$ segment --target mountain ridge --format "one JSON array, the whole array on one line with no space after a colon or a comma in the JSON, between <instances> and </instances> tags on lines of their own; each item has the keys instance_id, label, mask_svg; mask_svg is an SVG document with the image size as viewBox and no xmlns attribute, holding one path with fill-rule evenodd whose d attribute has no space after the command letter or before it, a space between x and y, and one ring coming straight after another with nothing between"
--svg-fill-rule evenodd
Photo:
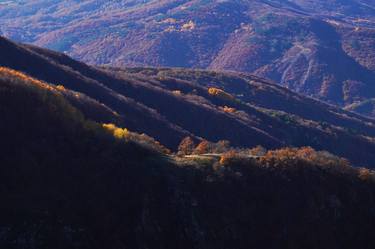
<instances>
[{"instance_id":1,"label":"mountain ridge","mask_svg":"<svg viewBox=\"0 0 375 249\"><path fill-rule=\"evenodd\" d=\"M24 5L0 8L4 23L2 34L19 41L32 42L37 45L65 52L77 59L93 64L103 64L113 66L150 66L185 67L218 70L233 70L253 73L270 79L295 91L318 98L341 106L345 106L364 101L375 97L375 90L372 84L375 80L374 55L374 2L366 4L358 0L329 2L323 1L310 2L301 0L287 1L184 1L126 1L120 3L116 1L100 1L95 3L89 0L72 5L77 11L72 10L61 4L39 0L29 2ZM27 7L33 11L22 11ZM18 37L27 33L29 37ZM65 19L62 15L70 17ZM26 28L28 32L21 31Z\"/></svg>"},{"instance_id":2,"label":"mountain ridge","mask_svg":"<svg viewBox=\"0 0 375 249\"><path fill-rule=\"evenodd\" d=\"M106 67L93 67L74 60L62 54L28 45L17 44L5 39L1 38L0 43L1 58L0 65L20 71L40 80L78 92L86 102L80 102L74 97L72 104L82 109L85 114L99 122L112 122L121 127L125 127L133 131L146 134L153 137L171 150L175 150L182 139L189 136L196 140L208 140L214 142L221 140L228 140L236 147L252 147L260 145L270 149L288 146L311 146L318 150L326 150L350 159L353 163L361 165L370 165L373 157L372 150L374 146L375 128L374 120L361 116L295 93L285 88L273 84L259 77L231 72L219 72L198 70L151 68L138 68L126 69ZM93 115L89 108L84 108L87 101L97 102L103 115Z\"/></svg>"},{"instance_id":3,"label":"mountain ridge","mask_svg":"<svg viewBox=\"0 0 375 249\"><path fill-rule=\"evenodd\" d=\"M293 149L289 148L265 152L259 159L242 157L231 152L222 155L220 162L212 159L189 158L163 154L134 140L115 135L99 123L88 120L80 110L71 105L64 92L69 90L46 83L14 70L0 68L0 132L1 136L0 171L0 198L2 204L0 210L0 247L13 249L30 248L72 248L76 249L117 248L237 248L244 249L250 246L275 249L286 247L293 249L303 248L312 249L324 244L334 249L374 248L373 234L375 217L373 210L375 191L375 172L362 168L352 168L347 161L324 152L318 152L308 148Z\"/></svg>"},{"instance_id":4,"label":"mountain ridge","mask_svg":"<svg viewBox=\"0 0 375 249\"><path fill-rule=\"evenodd\" d=\"M375 0L169 0L85 0L81 1L13 0L0 1L0 249L246 249L252 248L263 249L375 249L375 89L373 85L375 65L372 55L375 51Z\"/></svg>"}]
</instances>

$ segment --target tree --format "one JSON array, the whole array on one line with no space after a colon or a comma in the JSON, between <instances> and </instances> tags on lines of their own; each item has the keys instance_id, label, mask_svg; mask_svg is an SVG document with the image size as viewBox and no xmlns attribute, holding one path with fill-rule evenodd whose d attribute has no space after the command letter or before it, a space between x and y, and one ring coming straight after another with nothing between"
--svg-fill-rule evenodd
<instances>
[{"instance_id":1,"label":"tree","mask_svg":"<svg viewBox=\"0 0 375 249\"><path fill-rule=\"evenodd\" d=\"M222 140L220 141L213 145L215 146L214 147L213 152L216 153L224 153L230 150L230 142L226 140Z\"/></svg>"},{"instance_id":2,"label":"tree","mask_svg":"<svg viewBox=\"0 0 375 249\"><path fill-rule=\"evenodd\" d=\"M181 142L178 147L178 154L181 155L189 155L193 153L195 146L195 144L191 137L185 137Z\"/></svg>"},{"instance_id":3,"label":"tree","mask_svg":"<svg viewBox=\"0 0 375 249\"><path fill-rule=\"evenodd\" d=\"M204 140L200 143L199 143L197 147L195 148L194 153L199 154L204 154L209 153L210 149L211 145L210 147L210 142L206 141L208 140Z\"/></svg>"},{"instance_id":4,"label":"tree","mask_svg":"<svg viewBox=\"0 0 375 249\"><path fill-rule=\"evenodd\" d=\"M125 128L120 128L113 124L105 124L101 125L107 130L112 133L115 138L119 139L123 139L128 137L129 135L129 131Z\"/></svg>"},{"instance_id":5,"label":"tree","mask_svg":"<svg viewBox=\"0 0 375 249\"><path fill-rule=\"evenodd\" d=\"M259 156L257 157L264 156L267 152L267 150L263 147L259 145L258 146L254 148L249 151L249 154L253 156Z\"/></svg>"}]
</instances>

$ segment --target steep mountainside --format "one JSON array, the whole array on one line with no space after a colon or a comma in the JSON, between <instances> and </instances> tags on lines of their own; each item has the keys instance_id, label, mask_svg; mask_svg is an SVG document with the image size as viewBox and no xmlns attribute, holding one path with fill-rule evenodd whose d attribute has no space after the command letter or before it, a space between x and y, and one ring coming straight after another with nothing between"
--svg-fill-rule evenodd
<instances>
[{"instance_id":1,"label":"steep mountainside","mask_svg":"<svg viewBox=\"0 0 375 249\"><path fill-rule=\"evenodd\" d=\"M269 78L291 89L343 106L362 101L375 97L375 45L375 1L352 0L322 1L292 0L288 1L272 0L245 0L232 1L200 0L124 1L76 1L68 3L56 1L34 0L32 1L8 1L0 7L1 33L8 37L65 52L77 59L94 64L105 64L113 66L157 66L188 67L219 70L223 69L255 73L260 76Z\"/></svg>"},{"instance_id":2,"label":"steep mountainside","mask_svg":"<svg viewBox=\"0 0 375 249\"><path fill-rule=\"evenodd\" d=\"M0 68L0 204L0 247L10 249L36 248L109 249L141 248L166 249L234 249L257 248L278 249L284 248L297 249L301 248L310 249L328 247L333 249L374 248L373 232L375 228L375 173L365 169L356 169L349 166L344 160L308 149L271 151L260 159L247 160L231 157L219 162L186 159L163 155L139 145L134 141L114 137L99 124L85 118L81 112L70 104L67 96L75 93L58 86L54 86L30 77L17 71ZM92 101L84 100L85 105L98 108Z\"/></svg>"},{"instance_id":3,"label":"steep mountainside","mask_svg":"<svg viewBox=\"0 0 375 249\"><path fill-rule=\"evenodd\" d=\"M155 138L170 149L175 150L180 141L188 135L197 140L205 139L210 141L229 140L235 147L252 147L260 145L270 149L285 146L311 146L319 150L326 150L349 159L355 164L370 166L375 159L374 151L375 147L375 124L374 120L328 105L316 100L302 96L257 77L245 74L194 70L139 68L128 69L91 67L71 59L65 55L36 47L17 44L5 39L0 38L0 66L22 71L35 78L56 85L63 89L70 89L77 92L67 91L68 100L88 117L100 122L111 122L136 132L144 133ZM86 102L95 104L95 112L91 106L87 106Z\"/></svg>"}]
</instances>

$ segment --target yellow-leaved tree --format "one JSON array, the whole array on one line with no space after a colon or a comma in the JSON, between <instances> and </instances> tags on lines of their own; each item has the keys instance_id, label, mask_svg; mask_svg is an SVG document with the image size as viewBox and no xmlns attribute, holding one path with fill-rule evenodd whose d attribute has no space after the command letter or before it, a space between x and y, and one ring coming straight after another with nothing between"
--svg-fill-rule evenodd
<instances>
[{"instance_id":1,"label":"yellow-leaved tree","mask_svg":"<svg viewBox=\"0 0 375 249\"><path fill-rule=\"evenodd\" d=\"M104 128L112 133L115 138L119 139L123 139L128 137L129 133L129 131L125 128L120 128L113 124L103 124L103 128Z\"/></svg>"}]
</instances>

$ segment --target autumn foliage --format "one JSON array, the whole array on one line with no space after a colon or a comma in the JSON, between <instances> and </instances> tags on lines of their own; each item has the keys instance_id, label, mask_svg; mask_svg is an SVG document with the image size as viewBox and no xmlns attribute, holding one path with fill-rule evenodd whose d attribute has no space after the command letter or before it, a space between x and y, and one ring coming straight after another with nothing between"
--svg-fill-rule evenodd
<instances>
[{"instance_id":1,"label":"autumn foliage","mask_svg":"<svg viewBox=\"0 0 375 249\"><path fill-rule=\"evenodd\" d=\"M193 153L195 146L195 144L191 137L185 137L181 142L178 148L178 154L181 155L189 155Z\"/></svg>"},{"instance_id":2,"label":"autumn foliage","mask_svg":"<svg viewBox=\"0 0 375 249\"><path fill-rule=\"evenodd\" d=\"M58 90L63 92L67 90L66 89L63 85L57 85L56 87Z\"/></svg>"},{"instance_id":3,"label":"autumn foliage","mask_svg":"<svg viewBox=\"0 0 375 249\"><path fill-rule=\"evenodd\" d=\"M231 107L225 106L221 108L223 109L222 110L227 113L235 113L236 111L236 109Z\"/></svg>"},{"instance_id":4,"label":"autumn foliage","mask_svg":"<svg viewBox=\"0 0 375 249\"><path fill-rule=\"evenodd\" d=\"M129 135L129 131L125 128L120 128L113 124L103 124L103 128L104 128L112 133L115 138L119 139L123 139L128 137Z\"/></svg>"},{"instance_id":5,"label":"autumn foliage","mask_svg":"<svg viewBox=\"0 0 375 249\"><path fill-rule=\"evenodd\" d=\"M119 140L135 142L136 143L152 149L161 153L164 153L169 154L170 150L168 149L153 138L145 134L139 134L134 132L130 132L128 129L124 128L117 127L115 124L110 123L108 124L102 124L102 127L111 134L115 138Z\"/></svg>"},{"instance_id":6,"label":"autumn foliage","mask_svg":"<svg viewBox=\"0 0 375 249\"><path fill-rule=\"evenodd\" d=\"M222 99L231 101L235 99L232 95L226 92L225 91L218 88L217 88L212 87L208 89L208 93L212 96L214 96L218 97Z\"/></svg>"},{"instance_id":7,"label":"autumn foliage","mask_svg":"<svg viewBox=\"0 0 375 249\"><path fill-rule=\"evenodd\" d=\"M204 140L195 148L193 138L184 138L179 150L189 153L195 151L214 154L196 157L209 159L194 160L169 156L144 148L150 146L160 151L163 147L147 135L134 133L115 123L100 125L94 122L79 118L63 95L19 82L0 79L0 125L2 152L0 157L1 219L6 229L0 229L0 248L172 248L193 248L198 243L209 249L221 247L226 248L278 248L305 249L318 248L322 244L332 245L350 243L346 248L375 249L373 240L375 191L374 184L374 173L366 168L358 170L346 166L346 161L324 152L318 152L310 148L288 148L266 152L261 146L251 150L230 147L229 141L210 142ZM196 236L196 224L205 236ZM284 239L286 224L288 241ZM139 221L146 225L139 230Z\"/></svg>"},{"instance_id":8,"label":"autumn foliage","mask_svg":"<svg viewBox=\"0 0 375 249\"><path fill-rule=\"evenodd\" d=\"M321 151L316 151L310 147L304 147L300 148L285 148L277 150L268 151L260 160L262 164L267 165L289 165L289 166L297 164L301 162L307 162L312 163L317 165L328 166L337 166L348 167L349 163L346 159L335 156L327 152Z\"/></svg>"},{"instance_id":9,"label":"autumn foliage","mask_svg":"<svg viewBox=\"0 0 375 249\"><path fill-rule=\"evenodd\" d=\"M46 83L36 79L18 71L4 67L0 67L0 74L2 77L15 78L29 84L32 84L41 88L53 91L56 91L56 88Z\"/></svg>"},{"instance_id":10,"label":"autumn foliage","mask_svg":"<svg viewBox=\"0 0 375 249\"><path fill-rule=\"evenodd\" d=\"M198 144L194 151L194 154L205 154L210 152L210 142L206 141L208 140L204 140Z\"/></svg>"}]
</instances>

